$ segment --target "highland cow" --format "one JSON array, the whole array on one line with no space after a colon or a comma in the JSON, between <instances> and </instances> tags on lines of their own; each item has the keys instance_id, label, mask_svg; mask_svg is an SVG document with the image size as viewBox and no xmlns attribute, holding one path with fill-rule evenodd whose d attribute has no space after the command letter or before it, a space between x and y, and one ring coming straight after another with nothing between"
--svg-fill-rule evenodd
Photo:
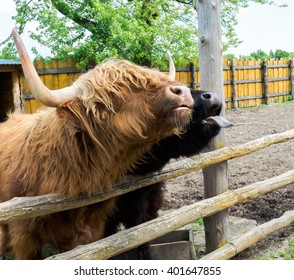
<instances>
[{"instance_id":1,"label":"highland cow","mask_svg":"<svg viewBox=\"0 0 294 280\"><path fill-rule=\"evenodd\" d=\"M143 155L151 149L152 145L166 137L183 133L191 118L193 105L193 99L189 89L184 85L174 81L175 72L173 63L168 76L157 71L137 66L127 61L114 59L106 61L80 77L72 86L55 91L47 89L39 78L28 56L16 30L13 30L14 39L19 52L26 80L31 91L38 100L45 105L52 107L31 115L11 114L6 122L0 124L0 203L16 197L33 196L54 193L72 197L82 194L92 194L105 188L109 188L123 176L132 170ZM1 225L2 232L0 246L0 254L4 255L9 252L13 252L16 259L41 259L41 250L43 245L49 243L53 250L62 251L70 250L78 245L96 241L104 235L104 227L107 216L114 211L115 199L110 199L99 204Z\"/></svg>"},{"instance_id":2,"label":"highland cow","mask_svg":"<svg viewBox=\"0 0 294 280\"><path fill-rule=\"evenodd\" d=\"M191 91L194 101L194 105L192 119L185 133L180 136L173 136L163 139L159 143L154 145L151 151L150 156L145 158L144 163L137 166L133 173L139 175L144 175L148 173L161 170L168 161L173 158L176 159L182 156L188 157L195 155L208 145L209 141L220 132L221 127L229 127L231 124L223 117L219 116L222 109L222 105L221 101L215 93L203 91L193 90ZM126 228L132 227L155 218L158 216L158 210L163 206L163 193L165 186L164 182L160 182L123 195L117 198L116 203L116 209L107 220L105 230L105 235L108 236L117 232L121 224ZM139 259L151 259L150 245L147 243L138 247L134 255Z\"/></svg>"}]
</instances>

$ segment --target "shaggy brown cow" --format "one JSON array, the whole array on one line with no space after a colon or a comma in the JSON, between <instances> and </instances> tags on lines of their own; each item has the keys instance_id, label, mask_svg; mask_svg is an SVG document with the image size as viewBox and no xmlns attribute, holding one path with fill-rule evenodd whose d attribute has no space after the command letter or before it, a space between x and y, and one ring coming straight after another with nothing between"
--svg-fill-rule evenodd
<instances>
[{"instance_id":1,"label":"shaggy brown cow","mask_svg":"<svg viewBox=\"0 0 294 280\"><path fill-rule=\"evenodd\" d=\"M31 91L39 101L48 106L54 107L32 115L11 114L6 122L0 124L0 202L5 201L17 196L33 196L52 193L57 193L68 196L75 196L81 193L91 194L104 188L108 188L126 173L134 168L142 155L151 149L152 145L166 136L183 133L191 117L193 102L190 91L186 86L174 81L175 72L172 66L169 77L157 71L137 66L127 61L113 59L105 62L83 75L70 87L55 91L48 90L39 78L25 50L18 33L14 29L13 34L21 59L25 76ZM115 200L111 199L96 206L90 206L36 218L1 225L2 235L0 254L4 254L10 251L14 252L16 259L37 259L41 257L41 245L48 243L58 251L70 250L78 245L95 241L103 236L104 224L107 215L113 211Z\"/></svg>"}]
</instances>

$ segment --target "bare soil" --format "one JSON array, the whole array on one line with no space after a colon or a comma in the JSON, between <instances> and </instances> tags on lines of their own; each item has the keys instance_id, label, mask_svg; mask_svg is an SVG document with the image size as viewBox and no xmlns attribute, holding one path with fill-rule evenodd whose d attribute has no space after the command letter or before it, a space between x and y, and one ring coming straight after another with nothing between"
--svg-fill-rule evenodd
<instances>
[{"instance_id":1,"label":"bare soil","mask_svg":"<svg viewBox=\"0 0 294 280\"><path fill-rule=\"evenodd\" d=\"M251 108L235 110L226 110L226 117L233 123L233 127L226 129L226 146L233 146L248 142L266 135L283 132L294 128L294 102L288 103L273 104L256 108ZM279 175L289 170L294 169L294 140L272 146L257 152L237 159L229 160L228 174L229 188L234 189L238 188ZM229 214L232 216L254 220L259 224L281 216L285 211L294 209L294 185L290 185L282 189L278 190L246 203L237 205L229 209ZM190 174L167 181L164 210L174 209L203 199L203 180L201 170ZM241 253L237 258L256 258L253 255L274 243L278 243L283 244L287 237L294 232L294 224L277 232L264 239L252 248Z\"/></svg>"}]
</instances>

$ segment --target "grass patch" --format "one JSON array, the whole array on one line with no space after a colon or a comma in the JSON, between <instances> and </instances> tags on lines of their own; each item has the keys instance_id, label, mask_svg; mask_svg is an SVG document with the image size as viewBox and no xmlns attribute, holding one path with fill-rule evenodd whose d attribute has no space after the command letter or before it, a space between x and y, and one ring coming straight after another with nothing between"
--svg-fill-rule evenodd
<instances>
[{"instance_id":1,"label":"grass patch","mask_svg":"<svg viewBox=\"0 0 294 280\"><path fill-rule=\"evenodd\" d=\"M191 227L192 231L203 231L204 229L204 224L203 219L198 219L200 220L197 220L193 222Z\"/></svg>"},{"instance_id":2,"label":"grass patch","mask_svg":"<svg viewBox=\"0 0 294 280\"><path fill-rule=\"evenodd\" d=\"M294 239L290 239L288 249L287 247L284 251L276 252L272 252L260 257L263 260L274 260L278 259L287 260L294 260ZM257 255L255 259L259 259ZM271 250L271 246L272 246L271 244L269 250Z\"/></svg>"},{"instance_id":3,"label":"grass patch","mask_svg":"<svg viewBox=\"0 0 294 280\"><path fill-rule=\"evenodd\" d=\"M285 260L294 260L294 240L290 240L289 243L289 248L285 251L279 253L280 257L281 257Z\"/></svg>"}]
</instances>

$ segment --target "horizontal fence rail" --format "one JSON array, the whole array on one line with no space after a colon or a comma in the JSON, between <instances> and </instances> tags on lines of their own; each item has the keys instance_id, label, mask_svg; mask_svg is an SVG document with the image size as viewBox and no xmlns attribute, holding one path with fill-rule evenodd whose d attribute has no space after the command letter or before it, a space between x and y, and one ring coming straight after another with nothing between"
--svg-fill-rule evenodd
<instances>
[{"instance_id":1,"label":"horizontal fence rail","mask_svg":"<svg viewBox=\"0 0 294 280\"><path fill-rule=\"evenodd\" d=\"M287 211L280 217L272 220L256 227L248 231L240 237L230 241L224 245L220 248L208 254L201 258L201 260L226 260L233 257L239 253L253 245L259 241L266 236L289 225L294 222L294 210L290 211Z\"/></svg>"},{"instance_id":2,"label":"horizontal fence rail","mask_svg":"<svg viewBox=\"0 0 294 280\"><path fill-rule=\"evenodd\" d=\"M193 222L198 219L212 215L224 209L226 209L236 204L243 203L256 198L262 195L288 185L294 183L294 169L279 176L252 184L242 188L227 191L217 196L189 205L182 207L163 216L152 220L143 224L124 230L113 235L90 244L80 246L70 251L47 258L48 260L83 259L106 259L131 249L179 228Z\"/></svg>"},{"instance_id":3,"label":"horizontal fence rail","mask_svg":"<svg viewBox=\"0 0 294 280\"><path fill-rule=\"evenodd\" d=\"M257 106L261 104L268 104L271 102L279 102L286 101L293 98L294 88L293 61L284 59L263 61L259 60L249 60L243 59L239 60L235 59L231 61L224 59L223 64L224 90L225 100L227 108L233 108L253 106ZM54 89L62 88L72 84L80 75L81 71L75 68L75 62L71 59L64 61L57 61L55 58L50 64L46 64L42 61L37 61L35 64L37 71L45 85L49 88ZM191 88L200 89L200 76L201 74L192 62L188 67L177 69L176 79L184 83ZM26 113L33 113L42 106L30 93L25 81L22 90L26 105Z\"/></svg>"},{"instance_id":4,"label":"horizontal fence rail","mask_svg":"<svg viewBox=\"0 0 294 280\"><path fill-rule=\"evenodd\" d=\"M145 176L131 176L126 178L122 181L114 186L112 190L106 190L90 196L80 196L76 198L67 198L52 194L33 197L14 198L6 202L0 203L0 223L12 222L17 220L35 217L80 207L102 201L134 190L152 184L190 173L194 171L202 169L210 165L222 162L223 161L239 157L255 152L271 145L294 139L294 130L290 130L285 132L276 134L268 135L238 146L230 147L226 147L207 153L172 163L166 165L161 172L157 172L151 173Z\"/></svg>"}]
</instances>

